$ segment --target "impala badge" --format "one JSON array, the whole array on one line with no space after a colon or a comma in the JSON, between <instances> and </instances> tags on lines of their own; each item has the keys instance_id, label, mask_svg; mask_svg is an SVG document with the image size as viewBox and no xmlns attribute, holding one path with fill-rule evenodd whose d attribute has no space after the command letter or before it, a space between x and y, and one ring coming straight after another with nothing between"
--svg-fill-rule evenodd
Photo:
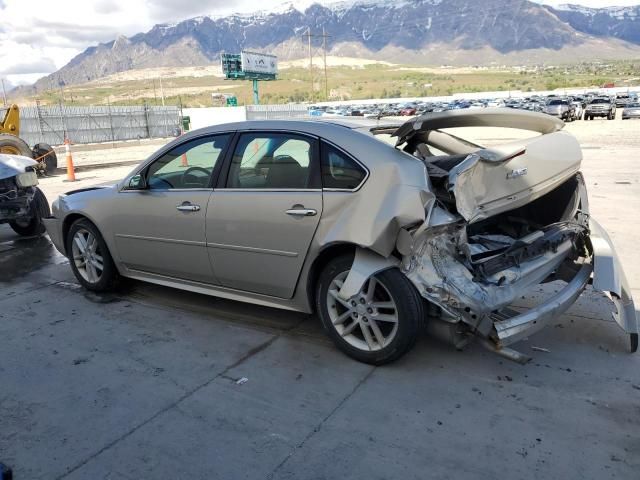
<instances>
[{"instance_id":1,"label":"impala badge","mask_svg":"<svg viewBox=\"0 0 640 480\"><path fill-rule=\"evenodd\" d=\"M527 175L528 171L528 168L524 167L526 168L515 169L508 173L507 175L507 179L512 179L526 175Z\"/></svg>"}]
</instances>

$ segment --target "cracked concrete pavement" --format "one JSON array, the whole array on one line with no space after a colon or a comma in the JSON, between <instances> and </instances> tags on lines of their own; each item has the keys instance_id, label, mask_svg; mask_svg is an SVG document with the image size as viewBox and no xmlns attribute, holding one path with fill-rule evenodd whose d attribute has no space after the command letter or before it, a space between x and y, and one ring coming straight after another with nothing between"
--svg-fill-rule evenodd
<instances>
[{"instance_id":1,"label":"cracked concrete pavement","mask_svg":"<svg viewBox=\"0 0 640 480\"><path fill-rule=\"evenodd\" d=\"M21 240L5 226L0 226L0 460L14 468L14 479L286 479L290 478L453 479L499 478L636 479L640 461L640 357L628 353L629 340L609 317L609 301L589 290L571 310L542 331L513 347L534 357L526 366L511 363L472 343L463 353L423 335L410 355L391 365L377 368L351 361L331 346L316 317L259 307L133 282L115 294L95 295L80 289L65 259L56 253L47 238ZM599 139L595 121L589 123L582 144L603 148L585 150L585 170L594 213L611 232L638 297L640 262L634 252L639 230L628 213L639 206L637 136L606 130ZM130 170L128 166L87 173L79 186L110 181ZM54 176L41 182L49 198L70 186ZM554 286L537 289L520 302L525 306Z\"/></svg>"}]
</instances>

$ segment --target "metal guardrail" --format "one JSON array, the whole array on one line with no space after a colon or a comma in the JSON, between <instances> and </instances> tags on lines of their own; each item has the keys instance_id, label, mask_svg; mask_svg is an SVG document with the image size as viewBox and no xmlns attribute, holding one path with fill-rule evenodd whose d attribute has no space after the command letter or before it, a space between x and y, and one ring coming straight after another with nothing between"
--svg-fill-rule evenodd
<instances>
[{"instance_id":1,"label":"metal guardrail","mask_svg":"<svg viewBox=\"0 0 640 480\"><path fill-rule=\"evenodd\" d=\"M180 127L180 108L176 106L89 106L85 107L60 105L24 107L20 108L20 136L30 145L42 142L57 146L64 142L65 133L72 143L96 143L147 138L156 138L173 136L175 129Z\"/></svg>"}]
</instances>

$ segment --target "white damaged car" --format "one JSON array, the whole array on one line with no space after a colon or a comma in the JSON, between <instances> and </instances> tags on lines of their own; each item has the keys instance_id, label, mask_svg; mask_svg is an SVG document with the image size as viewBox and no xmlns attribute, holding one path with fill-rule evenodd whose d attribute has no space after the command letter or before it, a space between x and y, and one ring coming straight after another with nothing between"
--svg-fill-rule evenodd
<instances>
[{"instance_id":1,"label":"white damaged car","mask_svg":"<svg viewBox=\"0 0 640 480\"><path fill-rule=\"evenodd\" d=\"M24 156L4 154L0 153L0 224L8 223L15 232L24 236L30 236L43 234L45 229L42 219L50 214L49 205L45 196L38 187L38 179L36 171L38 163L32 159Z\"/></svg>"},{"instance_id":2,"label":"white damaged car","mask_svg":"<svg viewBox=\"0 0 640 480\"><path fill-rule=\"evenodd\" d=\"M638 323L628 284L608 235L589 214L587 193L580 169L582 152L575 138L563 130L564 122L544 114L502 109L483 109L426 114L402 124L382 124L376 120L262 121L218 125L188 133L160 149L115 186L70 191L53 202L53 215L45 220L50 237L61 252L69 257L73 272L84 287L100 292L114 287L122 276L226 298L304 312L317 312L329 336L341 350L359 360L379 365L397 359L411 348L424 325L461 347L476 337L493 350L517 361L527 360L508 346L535 332L571 306L589 284L610 297L615 321L630 335L632 352L637 349ZM445 132L444 128L488 126L531 130L534 136L489 149ZM563 281L562 289L527 311L511 309L514 302L541 283Z\"/></svg>"}]
</instances>

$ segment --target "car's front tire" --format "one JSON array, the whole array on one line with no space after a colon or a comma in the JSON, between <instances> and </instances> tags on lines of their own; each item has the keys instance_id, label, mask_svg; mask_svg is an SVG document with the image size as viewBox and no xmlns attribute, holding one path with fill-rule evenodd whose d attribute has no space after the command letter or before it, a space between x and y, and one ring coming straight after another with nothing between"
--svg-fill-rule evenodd
<instances>
[{"instance_id":1,"label":"car's front tire","mask_svg":"<svg viewBox=\"0 0 640 480\"><path fill-rule=\"evenodd\" d=\"M96 226L88 220L84 218L75 221L69 229L66 240L66 251L74 274L79 282L88 290L99 292L111 291L117 286L120 276L111 256L105 241Z\"/></svg>"},{"instance_id":2,"label":"car's front tire","mask_svg":"<svg viewBox=\"0 0 640 480\"><path fill-rule=\"evenodd\" d=\"M367 281L360 292L347 301L340 298L338 292L347 276L353 263L353 257L346 255L335 258L328 263L320 275L316 290L316 308L326 332L339 349L356 360L375 365L381 365L394 361L408 352L414 345L424 316L422 299L412 283L397 269L388 269L377 274Z\"/></svg>"},{"instance_id":3,"label":"car's front tire","mask_svg":"<svg viewBox=\"0 0 640 480\"><path fill-rule=\"evenodd\" d=\"M18 234L24 236L33 236L45 234L45 227L42 221L42 219L50 215L50 210L48 202L41 190L36 187L33 199L30 206L30 218L16 220L9 222L10 227Z\"/></svg>"}]
</instances>

